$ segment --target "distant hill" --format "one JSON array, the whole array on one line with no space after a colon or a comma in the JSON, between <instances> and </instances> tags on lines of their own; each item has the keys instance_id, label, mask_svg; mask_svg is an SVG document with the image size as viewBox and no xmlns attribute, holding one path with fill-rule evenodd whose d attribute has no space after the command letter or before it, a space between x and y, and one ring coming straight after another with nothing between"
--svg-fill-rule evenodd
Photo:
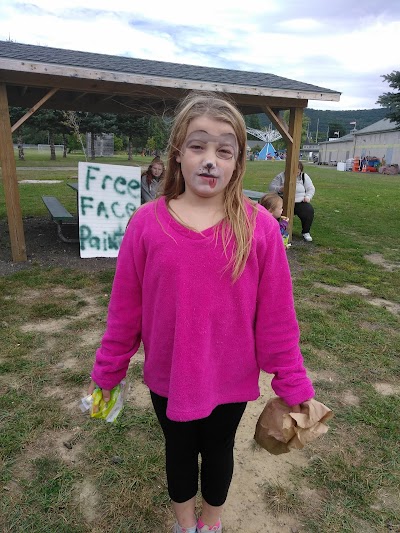
<instances>
[{"instance_id":1,"label":"distant hill","mask_svg":"<svg viewBox=\"0 0 400 533\"><path fill-rule=\"evenodd\" d=\"M319 118L318 128L319 132L327 131L330 123L334 123L342 125L348 133L355 127L349 123L356 121L356 127L358 131L384 118L388 112L387 108L368 109L361 110L337 111L327 110L323 111L305 108L305 115L310 118L310 132L315 132L317 127L317 122Z\"/></svg>"},{"instance_id":2,"label":"distant hill","mask_svg":"<svg viewBox=\"0 0 400 533\"><path fill-rule=\"evenodd\" d=\"M310 118L310 126L309 131L313 137L317 129L317 121L318 123L318 133L327 132L327 131L330 124L337 124L342 126L347 134L354 126L349 123L356 121L356 127L358 131L384 118L389 111L385 108L340 111L328 110L318 110L307 108L304 111L305 115ZM258 114L262 127L267 126L271 123L265 114Z\"/></svg>"}]
</instances>

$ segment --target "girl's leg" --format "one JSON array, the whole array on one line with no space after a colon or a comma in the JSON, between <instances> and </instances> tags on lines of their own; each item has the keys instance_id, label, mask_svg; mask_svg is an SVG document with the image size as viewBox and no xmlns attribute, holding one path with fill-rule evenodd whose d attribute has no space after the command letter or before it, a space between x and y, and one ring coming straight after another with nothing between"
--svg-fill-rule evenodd
<instances>
[{"instance_id":1,"label":"girl's leg","mask_svg":"<svg viewBox=\"0 0 400 533\"><path fill-rule=\"evenodd\" d=\"M311 226L314 218L314 210L313 206L309 203L303 202L295 203L294 210L294 214L299 217L302 225L302 233L310 233Z\"/></svg>"},{"instance_id":2,"label":"girl's leg","mask_svg":"<svg viewBox=\"0 0 400 533\"><path fill-rule=\"evenodd\" d=\"M176 517L179 524L182 528L192 528L196 522L195 515L195 499L198 489L198 457L199 451L197 443L197 434L195 422L174 422L166 417L167 399L160 396L150 391L154 408L165 437L166 467L168 490Z\"/></svg>"},{"instance_id":3,"label":"girl's leg","mask_svg":"<svg viewBox=\"0 0 400 533\"><path fill-rule=\"evenodd\" d=\"M223 506L226 500L233 473L234 460L233 455L233 450L236 432L241 419L246 407L246 403L223 404L214 409L210 416L205 419L199 421L200 425L199 437L200 441L200 452L202 457L201 474L201 487L203 499L203 507L200 521L211 527L217 523L221 515Z\"/></svg>"},{"instance_id":4,"label":"girl's leg","mask_svg":"<svg viewBox=\"0 0 400 533\"><path fill-rule=\"evenodd\" d=\"M196 524L195 507L196 497L194 497L189 500L185 502L179 503L172 501L172 505L176 519L179 525L183 528L194 528Z\"/></svg>"}]
</instances>

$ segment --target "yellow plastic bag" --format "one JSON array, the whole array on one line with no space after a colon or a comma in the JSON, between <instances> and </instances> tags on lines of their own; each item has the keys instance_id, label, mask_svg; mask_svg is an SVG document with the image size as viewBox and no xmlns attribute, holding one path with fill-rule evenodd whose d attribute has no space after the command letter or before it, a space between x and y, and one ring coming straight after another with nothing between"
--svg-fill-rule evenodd
<instances>
[{"instance_id":1,"label":"yellow plastic bag","mask_svg":"<svg viewBox=\"0 0 400 533\"><path fill-rule=\"evenodd\" d=\"M103 419L109 422L114 422L122 410L124 403L128 387L127 386L126 380L122 380L119 384L110 391L110 398L109 402L104 402L102 394L102 389L98 387L95 388L92 394L81 399L80 408L82 412L90 411L90 417L95 418Z\"/></svg>"}]
</instances>

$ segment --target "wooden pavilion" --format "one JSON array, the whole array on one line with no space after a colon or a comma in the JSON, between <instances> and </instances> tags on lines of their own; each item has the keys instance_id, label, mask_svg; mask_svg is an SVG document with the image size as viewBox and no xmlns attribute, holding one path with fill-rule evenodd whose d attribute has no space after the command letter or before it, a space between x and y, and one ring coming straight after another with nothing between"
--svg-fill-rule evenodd
<instances>
[{"instance_id":1,"label":"wooden pavilion","mask_svg":"<svg viewBox=\"0 0 400 533\"><path fill-rule=\"evenodd\" d=\"M12 133L40 107L54 109L94 112L127 113L142 115L171 113L182 98L191 90L221 92L231 97L244 115L264 112L287 142L287 149L284 211L292 223L293 217L295 186L300 147L303 110L310 100L339 101L340 92L265 73L249 72L163 62L22 44L9 41L0 41L0 155L13 262L27 261L25 241L12 137ZM16 124L10 125L9 106L16 106L31 109ZM279 116L279 111L290 109L290 117L288 130Z\"/></svg>"}]
</instances>

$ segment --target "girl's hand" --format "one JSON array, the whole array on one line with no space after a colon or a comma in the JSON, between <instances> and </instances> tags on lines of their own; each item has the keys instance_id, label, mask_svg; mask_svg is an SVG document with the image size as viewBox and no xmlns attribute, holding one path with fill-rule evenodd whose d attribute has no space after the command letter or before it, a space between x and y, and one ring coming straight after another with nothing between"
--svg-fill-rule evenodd
<instances>
[{"instance_id":1,"label":"girl's hand","mask_svg":"<svg viewBox=\"0 0 400 533\"><path fill-rule=\"evenodd\" d=\"M309 203L310 203L310 198L307 196L304 197L304 202Z\"/></svg>"},{"instance_id":2,"label":"girl's hand","mask_svg":"<svg viewBox=\"0 0 400 533\"><path fill-rule=\"evenodd\" d=\"M103 399L107 404L110 400L110 390L102 389L102 395ZM96 387L97 386L95 382L92 379L88 389L88 395L91 395Z\"/></svg>"}]
</instances>

